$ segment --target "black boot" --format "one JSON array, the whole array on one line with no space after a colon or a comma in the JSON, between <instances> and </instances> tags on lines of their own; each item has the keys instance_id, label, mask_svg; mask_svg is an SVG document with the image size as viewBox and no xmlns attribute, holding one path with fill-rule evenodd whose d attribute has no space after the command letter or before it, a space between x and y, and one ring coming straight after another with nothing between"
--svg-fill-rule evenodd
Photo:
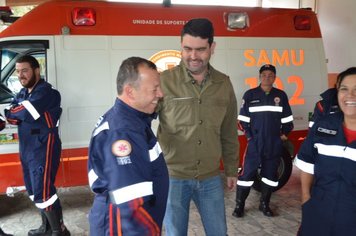
<instances>
[{"instance_id":1,"label":"black boot","mask_svg":"<svg viewBox=\"0 0 356 236\"><path fill-rule=\"evenodd\" d=\"M41 226L37 229L32 229L28 232L28 236L50 236L51 234L51 229L48 221L44 213L44 212L41 211L41 216L42 222Z\"/></svg>"},{"instance_id":2,"label":"black boot","mask_svg":"<svg viewBox=\"0 0 356 236\"><path fill-rule=\"evenodd\" d=\"M273 217L274 215L274 214L270 208L269 205L273 187L269 186L262 182L261 185L261 197L260 202L259 209L265 216L269 217Z\"/></svg>"},{"instance_id":3,"label":"black boot","mask_svg":"<svg viewBox=\"0 0 356 236\"><path fill-rule=\"evenodd\" d=\"M48 220L52 230L52 232L51 236L70 236L70 233L65 226L62 219L62 210L60 209L54 209L56 210L46 211L45 210L45 214Z\"/></svg>"},{"instance_id":4,"label":"black boot","mask_svg":"<svg viewBox=\"0 0 356 236\"><path fill-rule=\"evenodd\" d=\"M0 236L14 236L11 234L6 234L0 227Z\"/></svg>"},{"instance_id":5,"label":"black boot","mask_svg":"<svg viewBox=\"0 0 356 236\"><path fill-rule=\"evenodd\" d=\"M238 218L243 217L244 213L245 201L248 196L250 191L250 187L247 187L237 186L236 195L236 206L232 214L234 216Z\"/></svg>"}]
</instances>

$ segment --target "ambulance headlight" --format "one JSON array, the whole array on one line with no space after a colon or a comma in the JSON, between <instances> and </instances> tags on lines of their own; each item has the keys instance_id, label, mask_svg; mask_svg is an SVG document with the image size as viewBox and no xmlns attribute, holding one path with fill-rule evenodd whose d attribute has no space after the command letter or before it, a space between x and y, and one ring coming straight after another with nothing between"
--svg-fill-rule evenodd
<instances>
[{"instance_id":1,"label":"ambulance headlight","mask_svg":"<svg viewBox=\"0 0 356 236\"><path fill-rule=\"evenodd\" d=\"M240 13L228 13L227 15L227 19L228 29L244 29L248 27L248 16L246 12L242 12Z\"/></svg>"}]
</instances>

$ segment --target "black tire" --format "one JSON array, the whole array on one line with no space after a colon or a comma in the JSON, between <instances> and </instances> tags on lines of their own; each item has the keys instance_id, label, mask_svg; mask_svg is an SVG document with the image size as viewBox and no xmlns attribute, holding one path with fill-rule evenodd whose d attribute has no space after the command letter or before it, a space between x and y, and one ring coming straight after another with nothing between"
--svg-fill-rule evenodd
<instances>
[{"instance_id":1,"label":"black tire","mask_svg":"<svg viewBox=\"0 0 356 236\"><path fill-rule=\"evenodd\" d=\"M278 177L279 175L278 182L279 182L278 186L273 189L273 192L278 190L282 188L288 181L291 175L293 166L293 160L287 149L283 148L283 153L282 155L280 164L278 168ZM261 182L260 169L259 169L252 187L257 191L261 192Z\"/></svg>"}]
</instances>

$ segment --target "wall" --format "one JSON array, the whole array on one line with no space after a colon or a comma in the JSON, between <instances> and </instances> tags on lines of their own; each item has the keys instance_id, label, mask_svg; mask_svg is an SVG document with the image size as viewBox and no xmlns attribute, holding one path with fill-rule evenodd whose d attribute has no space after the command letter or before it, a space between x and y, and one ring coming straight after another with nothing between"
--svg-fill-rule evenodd
<instances>
[{"instance_id":1,"label":"wall","mask_svg":"<svg viewBox=\"0 0 356 236\"><path fill-rule=\"evenodd\" d=\"M356 40L356 19L355 15L356 4L356 0L318 0L318 17L322 33L326 53L326 57L328 60L328 68L330 85L332 85L337 74L349 67L356 66L356 48L355 44Z\"/></svg>"}]
</instances>

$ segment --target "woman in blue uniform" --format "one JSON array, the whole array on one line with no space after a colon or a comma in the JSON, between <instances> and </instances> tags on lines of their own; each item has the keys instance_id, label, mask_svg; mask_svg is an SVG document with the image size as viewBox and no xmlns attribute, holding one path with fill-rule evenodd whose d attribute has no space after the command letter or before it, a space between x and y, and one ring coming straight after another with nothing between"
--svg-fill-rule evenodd
<instances>
[{"instance_id":1,"label":"woman in blue uniform","mask_svg":"<svg viewBox=\"0 0 356 236\"><path fill-rule=\"evenodd\" d=\"M341 112L325 116L313 125L296 158L296 165L301 171L302 199L302 220L299 234L302 236L326 235L331 236L352 236L356 235L356 67L352 67L339 74L337 81L337 94L338 102Z\"/></svg>"}]
</instances>

